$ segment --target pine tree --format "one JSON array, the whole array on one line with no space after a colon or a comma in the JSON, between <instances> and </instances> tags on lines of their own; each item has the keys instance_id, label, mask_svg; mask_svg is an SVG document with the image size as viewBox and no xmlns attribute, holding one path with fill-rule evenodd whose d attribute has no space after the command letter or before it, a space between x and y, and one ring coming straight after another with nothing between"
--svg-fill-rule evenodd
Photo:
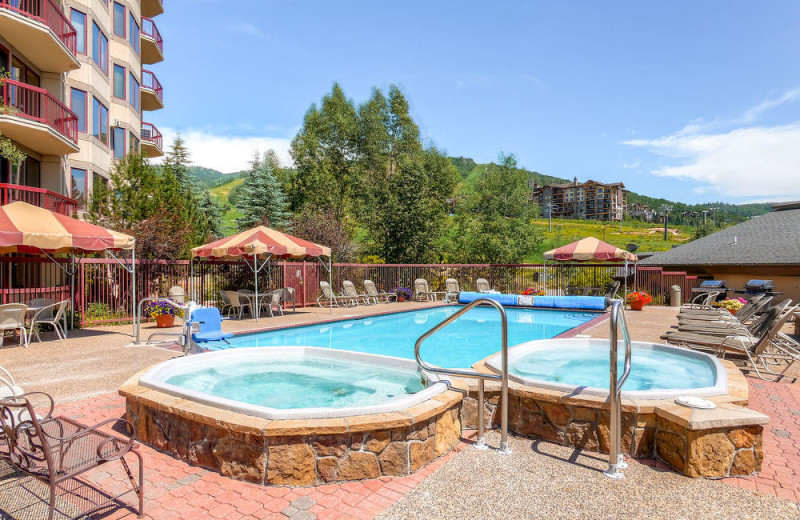
<instances>
[{"instance_id":1,"label":"pine tree","mask_svg":"<svg viewBox=\"0 0 800 520\"><path fill-rule=\"evenodd\" d=\"M191 181L189 173L191 163L189 150L185 147L185 142L179 132L174 139L169 150L165 156L164 161L162 166L162 170L171 172L182 186L188 188Z\"/></svg>"},{"instance_id":2,"label":"pine tree","mask_svg":"<svg viewBox=\"0 0 800 520\"><path fill-rule=\"evenodd\" d=\"M237 220L237 225L240 230L245 230L261 224L280 229L287 229L291 224L291 216L285 194L275 174L274 170L277 165L277 156L271 151L265 154L263 158L256 153L251 169L247 174L242 191L236 206L244 215Z\"/></svg>"}]
</instances>

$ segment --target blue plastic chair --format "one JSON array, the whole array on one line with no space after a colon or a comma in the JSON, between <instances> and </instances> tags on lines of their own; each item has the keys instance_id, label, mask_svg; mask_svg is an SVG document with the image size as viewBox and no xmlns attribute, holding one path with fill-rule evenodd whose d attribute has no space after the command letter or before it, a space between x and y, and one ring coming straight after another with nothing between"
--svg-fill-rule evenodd
<instances>
[{"instance_id":1,"label":"blue plastic chair","mask_svg":"<svg viewBox=\"0 0 800 520\"><path fill-rule=\"evenodd\" d=\"M221 329L221 323L223 319L220 313L219 309L213 307L196 309L191 315L190 321L187 325L199 324L198 330L192 333L192 340L196 343L202 343L214 341L224 341L227 343L229 338L233 337L233 333L224 333Z\"/></svg>"}]
</instances>

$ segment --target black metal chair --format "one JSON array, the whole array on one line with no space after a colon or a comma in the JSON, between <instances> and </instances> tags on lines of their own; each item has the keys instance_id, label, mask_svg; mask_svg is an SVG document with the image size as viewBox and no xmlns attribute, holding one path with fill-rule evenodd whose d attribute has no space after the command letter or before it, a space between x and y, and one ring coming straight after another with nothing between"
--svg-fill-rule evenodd
<instances>
[{"instance_id":1,"label":"black metal chair","mask_svg":"<svg viewBox=\"0 0 800 520\"><path fill-rule=\"evenodd\" d=\"M110 419L88 427L66 417L53 416L54 403L50 395L39 392L32 392L0 400L0 442L1 452L15 468L49 485L50 491L48 520L52 520L55 514L58 491L69 493L62 485L89 470L115 460L120 461L132 485L134 493L138 496L138 517L143 516L144 497L143 482L143 459L133 438L133 428L131 423L124 419ZM82 512L81 516L105 507L131 491L129 490L114 496L109 496L101 503L92 505L89 510ZM30 400L31 396L43 396L50 405L45 414L37 413ZM130 434L125 436L107 433L99 429L121 422L126 425ZM132 452L138 459L139 467L137 483L124 456Z\"/></svg>"}]
</instances>

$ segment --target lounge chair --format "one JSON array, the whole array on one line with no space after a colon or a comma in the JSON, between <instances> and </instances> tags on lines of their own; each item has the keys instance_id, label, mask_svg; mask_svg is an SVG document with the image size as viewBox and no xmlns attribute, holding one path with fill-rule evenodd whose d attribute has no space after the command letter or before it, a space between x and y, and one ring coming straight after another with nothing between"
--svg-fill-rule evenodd
<instances>
[{"instance_id":1,"label":"lounge chair","mask_svg":"<svg viewBox=\"0 0 800 520\"><path fill-rule=\"evenodd\" d=\"M186 299L185 290L180 286L174 286L169 289L168 294L168 298L179 304L186 304Z\"/></svg>"},{"instance_id":2,"label":"lounge chair","mask_svg":"<svg viewBox=\"0 0 800 520\"><path fill-rule=\"evenodd\" d=\"M376 302L383 300L385 304L393 301L397 302L397 294L392 292L378 291L374 283L370 280L364 280L364 285L366 292L370 297L374 298Z\"/></svg>"},{"instance_id":3,"label":"lounge chair","mask_svg":"<svg viewBox=\"0 0 800 520\"><path fill-rule=\"evenodd\" d=\"M348 280L344 280L342 283L344 296L351 299L356 305L360 304L363 301L367 306L373 303L373 298L366 293L358 293L352 281ZM378 303L375 300L374 303Z\"/></svg>"},{"instance_id":4,"label":"lounge chair","mask_svg":"<svg viewBox=\"0 0 800 520\"><path fill-rule=\"evenodd\" d=\"M25 392L23 388L17 384L10 372L0 365L0 398L15 397L24 394Z\"/></svg>"},{"instance_id":5,"label":"lounge chair","mask_svg":"<svg viewBox=\"0 0 800 520\"><path fill-rule=\"evenodd\" d=\"M430 291L429 286L427 280L421 278L417 278L414 283L414 301L436 301L439 295L443 296L447 293L443 292L436 292Z\"/></svg>"},{"instance_id":6,"label":"lounge chair","mask_svg":"<svg viewBox=\"0 0 800 520\"><path fill-rule=\"evenodd\" d=\"M238 312L238 318L241 319L246 308L252 317L253 311L251 308L251 304L250 299L236 291L226 291L231 307L228 313L234 312Z\"/></svg>"},{"instance_id":7,"label":"lounge chair","mask_svg":"<svg viewBox=\"0 0 800 520\"><path fill-rule=\"evenodd\" d=\"M621 285L619 281L613 281L608 287L603 295L608 299L615 299Z\"/></svg>"},{"instance_id":8,"label":"lounge chair","mask_svg":"<svg viewBox=\"0 0 800 520\"><path fill-rule=\"evenodd\" d=\"M39 326L43 324L50 325L54 330L59 340L62 341L66 338L66 332L63 328L63 319L70 300L63 300L63 301L49 305L37 311L32 318L28 335L29 341L34 334L36 338L41 343L39 331Z\"/></svg>"},{"instance_id":9,"label":"lounge chair","mask_svg":"<svg viewBox=\"0 0 800 520\"><path fill-rule=\"evenodd\" d=\"M317 302L320 307L325 307L332 305L337 307L344 306L350 306L354 305L353 299L342 295L336 296L327 281L320 281L320 288L322 292L317 298Z\"/></svg>"},{"instance_id":10,"label":"lounge chair","mask_svg":"<svg viewBox=\"0 0 800 520\"><path fill-rule=\"evenodd\" d=\"M283 317L283 309L281 303L281 297L283 293L283 289L279 289L270 292L263 296L261 300L261 309L266 309L270 317L274 317L273 308L277 309L278 313Z\"/></svg>"},{"instance_id":11,"label":"lounge chair","mask_svg":"<svg viewBox=\"0 0 800 520\"><path fill-rule=\"evenodd\" d=\"M74 506L89 506L80 517L115 504L120 497L133 491L137 495L139 516L144 515L144 462L133 436L134 430L131 422L121 418L110 419L88 427L70 418L53 415L54 403L49 395L37 392L32 392L0 401L0 424L8 450L8 459L14 468L25 473L49 486L48 511L47 520L52 520L55 514L56 504L60 495L74 495L74 486L66 483L87 471L119 459L133 488L118 494L101 492L99 504L93 500L70 501ZM47 398L50 407L44 415L37 415L30 400L32 396L38 400L43 396ZM125 459L130 452L138 459L138 483Z\"/></svg>"},{"instance_id":12,"label":"lounge chair","mask_svg":"<svg viewBox=\"0 0 800 520\"><path fill-rule=\"evenodd\" d=\"M27 348L29 344L29 340L25 324L25 316L27 312L28 306L24 304L13 303L9 304L0 305L0 335L8 330L18 331L20 338L20 345L23 345Z\"/></svg>"},{"instance_id":13,"label":"lounge chair","mask_svg":"<svg viewBox=\"0 0 800 520\"><path fill-rule=\"evenodd\" d=\"M710 310L715 308L711 305L716 300L720 293L717 291L699 294L692 299L690 303L683 304L680 308L680 312L684 312L688 310Z\"/></svg>"},{"instance_id":14,"label":"lounge chair","mask_svg":"<svg viewBox=\"0 0 800 520\"><path fill-rule=\"evenodd\" d=\"M191 315L190 320L186 322L188 326L193 328L197 324L197 329L193 330L191 338L197 344L213 341L224 341L228 344L227 340L234 335L230 333L224 333L221 328L221 323L223 319L219 310L214 307L205 307L194 310Z\"/></svg>"},{"instance_id":15,"label":"lounge chair","mask_svg":"<svg viewBox=\"0 0 800 520\"><path fill-rule=\"evenodd\" d=\"M459 283L456 279L452 278L448 278L445 282L446 291L445 296L445 301L449 303L453 300L457 302L458 301L459 293L461 292Z\"/></svg>"},{"instance_id":16,"label":"lounge chair","mask_svg":"<svg viewBox=\"0 0 800 520\"><path fill-rule=\"evenodd\" d=\"M711 351L723 358L728 354L740 356L749 361L757 376L765 380L771 380L760 372L759 366L771 375L780 377L794 362L800 359L800 355L789 351L783 343L783 339L779 334L781 329L798 307L791 307L787 305L772 306L767 312L765 319L755 334L747 332L741 332L734 335L722 336L684 332L668 333L661 337L669 343L698 350ZM776 372L770 367L786 363L787 367L781 372Z\"/></svg>"},{"instance_id":17,"label":"lounge chair","mask_svg":"<svg viewBox=\"0 0 800 520\"><path fill-rule=\"evenodd\" d=\"M698 321L720 321L745 323L768 304L774 297L763 294L754 297L734 314L731 314L727 309L719 308L713 308L712 310L692 311L687 311L679 313L678 318L679 322Z\"/></svg>"},{"instance_id":18,"label":"lounge chair","mask_svg":"<svg viewBox=\"0 0 800 520\"><path fill-rule=\"evenodd\" d=\"M487 293L492 292L489 282L484 278L478 278L476 281L476 288L477 292L482 293Z\"/></svg>"}]
</instances>

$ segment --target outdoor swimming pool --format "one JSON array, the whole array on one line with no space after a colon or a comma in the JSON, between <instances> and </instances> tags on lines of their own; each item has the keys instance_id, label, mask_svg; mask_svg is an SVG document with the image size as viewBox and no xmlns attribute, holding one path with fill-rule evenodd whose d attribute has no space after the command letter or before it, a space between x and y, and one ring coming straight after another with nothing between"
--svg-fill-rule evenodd
<instances>
[{"instance_id":1,"label":"outdoor swimming pool","mask_svg":"<svg viewBox=\"0 0 800 520\"><path fill-rule=\"evenodd\" d=\"M235 336L228 345L221 342L206 345L212 350L243 347L307 346L337 349L414 359L414 342L425 332L459 310L459 305L369 317ZM422 355L425 360L436 365L455 368L466 368L501 349L499 312L492 308L475 308L429 339L422 348ZM509 346L533 340L551 338L595 318L599 314L533 309L507 308Z\"/></svg>"}]
</instances>

